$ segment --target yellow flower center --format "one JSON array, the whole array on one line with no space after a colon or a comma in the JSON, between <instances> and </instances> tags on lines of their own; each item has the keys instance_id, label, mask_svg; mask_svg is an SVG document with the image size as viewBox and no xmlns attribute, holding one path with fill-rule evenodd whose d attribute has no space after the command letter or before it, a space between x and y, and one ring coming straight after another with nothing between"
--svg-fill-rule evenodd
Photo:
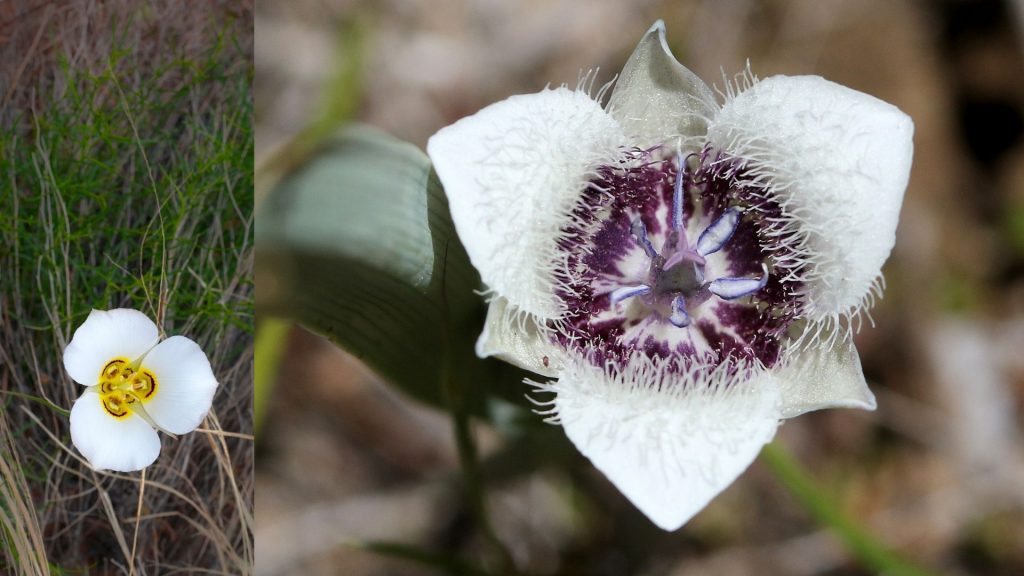
<instances>
[{"instance_id":1,"label":"yellow flower center","mask_svg":"<svg viewBox=\"0 0 1024 576\"><path fill-rule=\"evenodd\" d=\"M107 363L101 373L99 381L99 396L102 404L107 413L116 418L120 419L127 418L132 412L132 406L138 403L144 402L152 398L157 388L157 381L153 374L143 368L133 368L129 360L117 358Z\"/></svg>"}]
</instances>

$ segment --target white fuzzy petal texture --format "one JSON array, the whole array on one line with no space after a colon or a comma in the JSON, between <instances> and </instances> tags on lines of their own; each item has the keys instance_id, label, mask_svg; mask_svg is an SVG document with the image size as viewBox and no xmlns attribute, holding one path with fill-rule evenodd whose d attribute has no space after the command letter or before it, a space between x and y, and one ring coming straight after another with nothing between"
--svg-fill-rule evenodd
<instances>
[{"instance_id":1,"label":"white fuzzy petal texture","mask_svg":"<svg viewBox=\"0 0 1024 576\"><path fill-rule=\"evenodd\" d=\"M489 288L521 310L542 318L559 318L565 313L564 306L555 295L556 273L563 266L556 244L595 164L611 162L626 141L617 122L585 93L562 87L528 95L517 95L492 105L439 131L428 140L427 150L446 192L454 225L470 259Z\"/></svg>"},{"instance_id":2,"label":"white fuzzy petal texture","mask_svg":"<svg viewBox=\"0 0 1024 576\"><path fill-rule=\"evenodd\" d=\"M157 380L157 388L151 399L145 402L145 410L159 426L174 434L188 433L198 427L209 411L214 393L218 385L206 355L194 341L182 336L173 336L159 343L145 358L142 367L152 372Z\"/></svg>"},{"instance_id":3,"label":"white fuzzy petal texture","mask_svg":"<svg viewBox=\"0 0 1024 576\"><path fill-rule=\"evenodd\" d=\"M828 408L857 408L871 411L877 407L875 398L865 381L858 353L852 341L848 339L838 339L833 346L816 345L800 351L786 360L786 364L774 370L782 400L782 418L791 418L811 411Z\"/></svg>"},{"instance_id":4,"label":"white fuzzy petal texture","mask_svg":"<svg viewBox=\"0 0 1024 576\"><path fill-rule=\"evenodd\" d=\"M565 350L554 343L535 317L517 310L509 304L506 299L498 297L490 302L484 329L476 343L476 354L482 358L493 356L521 368L549 377L556 376L564 364Z\"/></svg>"},{"instance_id":5,"label":"white fuzzy petal texture","mask_svg":"<svg viewBox=\"0 0 1024 576\"><path fill-rule=\"evenodd\" d=\"M704 136L708 121L717 109L714 93L698 76L678 62L666 43L664 23L659 20L652 26L641 40L619 75L609 101L608 109L638 146L644 148L674 139L689 139Z\"/></svg>"},{"instance_id":6,"label":"white fuzzy petal texture","mask_svg":"<svg viewBox=\"0 0 1024 576\"><path fill-rule=\"evenodd\" d=\"M900 208L909 175L913 151L911 119L895 107L876 98L814 76L773 76L758 83L727 101L708 128L708 141L718 149L748 161L749 178L766 186L782 206L801 240L797 259L775 265L792 269L807 261L811 265L802 276L807 303L806 316L812 323L833 324L839 319L852 317L871 302L883 265L893 247Z\"/></svg>"},{"instance_id":7,"label":"white fuzzy petal texture","mask_svg":"<svg viewBox=\"0 0 1024 576\"><path fill-rule=\"evenodd\" d=\"M751 380L737 381L723 370L696 369L684 375L666 373L663 365L641 357L621 370L602 370L582 361L569 366L557 382L537 386L542 390L556 393L551 412L564 428L572 443L639 509L664 530L675 530L684 524L744 471L775 433L779 417L779 395L771 377L763 373Z\"/></svg>"},{"instance_id":8,"label":"white fuzzy petal texture","mask_svg":"<svg viewBox=\"0 0 1024 576\"><path fill-rule=\"evenodd\" d=\"M108 362L119 357L133 362L158 343L159 333L157 326L144 313L131 309L114 309L107 311L93 310L83 324L76 329L71 341L64 350L63 359L65 367L72 379L83 385L90 386L97 384L102 371Z\"/></svg>"},{"instance_id":9,"label":"white fuzzy petal texture","mask_svg":"<svg viewBox=\"0 0 1024 576\"><path fill-rule=\"evenodd\" d=\"M140 470L152 464L159 455L161 444L158 434L141 418L134 414L124 419L115 419L104 410L99 394L88 392L77 399L71 410L70 419L71 438L74 445L95 469L128 472Z\"/></svg>"}]
</instances>

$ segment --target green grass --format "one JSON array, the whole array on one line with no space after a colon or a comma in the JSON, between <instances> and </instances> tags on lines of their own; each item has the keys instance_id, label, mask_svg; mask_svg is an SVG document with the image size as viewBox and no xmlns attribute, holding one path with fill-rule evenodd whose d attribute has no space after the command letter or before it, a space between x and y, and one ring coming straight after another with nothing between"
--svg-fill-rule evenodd
<instances>
[{"instance_id":1,"label":"green grass","mask_svg":"<svg viewBox=\"0 0 1024 576\"><path fill-rule=\"evenodd\" d=\"M5 413L0 429L11 441L0 443L0 494L0 573L37 573L39 564L68 573L191 573L199 568L234 574L252 571L252 419L251 415L253 284L252 274L253 192L251 14L234 20L212 13L198 29L193 18L174 22L168 13L125 12L105 14L118 35L60 49L76 18L98 17L68 10L66 27L53 26L52 51L33 77L21 77L10 104L0 115L0 402ZM63 371L60 352L91 309L130 307L142 310L169 334L183 334L197 341L208 354L221 385L204 428L215 430L164 440L162 456L146 471L144 490L140 474L121 475L92 472L70 444L67 416L48 404L68 410L81 390ZM216 428L244 436L220 435Z\"/></svg>"}]
</instances>

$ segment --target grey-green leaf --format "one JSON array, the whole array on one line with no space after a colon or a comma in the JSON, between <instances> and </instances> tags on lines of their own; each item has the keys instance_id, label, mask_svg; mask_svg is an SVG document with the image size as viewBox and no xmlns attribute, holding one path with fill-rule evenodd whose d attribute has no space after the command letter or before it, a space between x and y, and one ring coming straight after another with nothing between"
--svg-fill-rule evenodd
<instances>
[{"instance_id":1,"label":"grey-green leaf","mask_svg":"<svg viewBox=\"0 0 1024 576\"><path fill-rule=\"evenodd\" d=\"M427 157L418 148L368 128L350 128L325 142L305 164L281 180L262 203L257 214L257 246L258 304L261 312L288 317L325 336L364 361L382 377L420 399L438 405L444 401L442 382L451 376L473 384L482 393L461 401L480 413L486 391L497 391L504 396L522 396L521 373L496 362L476 359L472 344L482 328L486 305L478 294L481 283L453 229L444 193Z\"/></svg>"}]
</instances>

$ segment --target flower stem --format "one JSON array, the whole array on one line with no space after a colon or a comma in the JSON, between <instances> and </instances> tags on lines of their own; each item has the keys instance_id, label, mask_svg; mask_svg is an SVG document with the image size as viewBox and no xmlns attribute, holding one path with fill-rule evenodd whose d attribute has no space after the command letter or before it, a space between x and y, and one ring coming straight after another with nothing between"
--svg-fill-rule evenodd
<instances>
[{"instance_id":1,"label":"flower stem","mask_svg":"<svg viewBox=\"0 0 1024 576\"><path fill-rule=\"evenodd\" d=\"M450 352L443 373L444 392L452 418L464 488L470 510L485 539L495 555L495 564L492 568L496 574L515 574L514 564L510 553L497 536L490 521L486 506L482 475L475 441L473 436L471 417L465 398L460 379L456 377Z\"/></svg>"},{"instance_id":2,"label":"flower stem","mask_svg":"<svg viewBox=\"0 0 1024 576\"><path fill-rule=\"evenodd\" d=\"M452 410L454 427L465 491L470 509L484 537L495 553L496 561L494 568L497 574L514 574L514 565L510 554L494 531L487 511L480 467L475 442L472 434L470 418L466 410L461 408ZM449 383L455 379L449 378Z\"/></svg>"},{"instance_id":3,"label":"flower stem","mask_svg":"<svg viewBox=\"0 0 1024 576\"><path fill-rule=\"evenodd\" d=\"M818 523L831 529L851 554L870 570L888 576L929 576L930 572L907 561L889 549L858 525L839 508L830 497L781 445L774 443L765 446L761 453L761 458L779 480L802 505Z\"/></svg>"},{"instance_id":4,"label":"flower stem","mask_svg":"<svg viewBox=\"0 0 1024 576\"><path fill-rule=\"evenodd\" d=\"M457 351L451 340L453 335L450 320L450 310L448 305L447 282L448 248L446 244L442 268L441 299L445 344L444 348L445 358L441 374L444 396L453 420L453 427L468 505L485 539L494 552L496 560L493 567L496 574L515 574L514 562L508 550L502 543L494 531L487 512L481 472L476 445L473 436L470 410L467 405L463 379L459 378Z\"/></svg>"}]
</instances>

